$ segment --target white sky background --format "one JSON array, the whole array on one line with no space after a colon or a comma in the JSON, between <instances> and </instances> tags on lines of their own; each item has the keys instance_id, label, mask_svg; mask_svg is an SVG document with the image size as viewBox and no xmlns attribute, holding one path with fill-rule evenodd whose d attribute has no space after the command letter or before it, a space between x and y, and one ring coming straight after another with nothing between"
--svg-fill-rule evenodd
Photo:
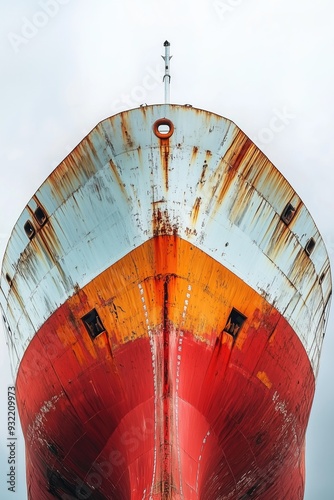
<instances>
[{"instance_id":1,"label":"white sky background","mask_svg":"<svg viewBox=\"0 0 334 500\"><path fill-rule=\"evenodd\" d=\"M324 238L332 260L334 256L333 193L334 172L333 168L334 150L332 123L334 111L334 2L329 0L171 0L164 2L149 0L12 0L8 2L0 0L1 28L0 59L1 63L0 104L0 256L2 256L12 228L24 206L51 171L100 120L119 111L145 102L149 104L162 102L163 43L166 38L171 42L172 68L171 103L188 103L231 118L261 148L292 184L312 214ZM334 342L334 306L325 341L316 395L307 435L307 476L305 500L332 500L334 496L333 476L334 368L332 361ZM23 437L19 437L17 448L19 456L17 494L7 492L7 386L12 384L3 338L0 334L0 496L2 500L26 499Z\"/></svg>"}]
</instances>

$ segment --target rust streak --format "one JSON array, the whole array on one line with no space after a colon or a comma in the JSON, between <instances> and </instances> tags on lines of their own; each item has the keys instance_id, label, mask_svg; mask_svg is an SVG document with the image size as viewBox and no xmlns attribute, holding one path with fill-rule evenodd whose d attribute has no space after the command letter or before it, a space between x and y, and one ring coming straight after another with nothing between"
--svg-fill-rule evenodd
<instances>
[{"instance_id":1,"label":"rust streak","mask_svg":"<svg viewBox=\"0 0 334 500\"><path fill-rule=\"evenodd\" d=\"M247 137L244 139L246 139L243 143L240 150L236 154L234 158L232 156L232 162L231 160L230 168L237 170L241 163L244 158L248 152L249 149L254 145L251 140Z\"/></svg>"},{"instance_id":2,"label":"rust streak","mask_svg":"<svg viewBox=\"0 0 334 500\"><path fill-rule=\"evenodd\" d=\"M166 190L168 190L169 184L168 174L169 162L169 154L170 150L169 145L169 140L168 138L166 139L160 139L160 155L162 168L164 176L164 182Z\"/></svg>"},{"instance_id":3,"label":"rust streak","mask_svg":"<svg viewBox=\"0 0 334 500\"><path fill-rule=\"evenodd\" d=\"M122 120L121 123L121 130L124 142L131 148L133 148L133 142L131 137L127 129L126 124L124 120Z\"/></svg>"},{"instance_id":4,"label":"rust streak","mask_svg":"<svg viewBox=\"0 0 334 500\"><path fill-rule=\"evenodd\" d=\"M233 181L238 171L239 167L246 157L250 157L251 153L255 152L255 147L251 140L247 137L240 131L239 131L236 137L223 159L222 159L228 166L224 181L218 197L218 205L220 205L225 195Z\"/></svg>"},{"instance_id":5,"label":"rust streak","mask_svg":"<svg viewBox=\"0 0 334 500\"><path fill-rule=\"evenodd\" d=\"M196 224L199 214L201 201L201 197L197 197L195 201L194 205L192 209L191 215L193 224Z\"/></svg>"},{"instance_id":6,"label":"rust streak","mask_svg":"<svg viewBox=\"0 0 334 500\"><path fill-rule=\"evenodd\" d=\"M205 178L206 172L208 165L206 160L205 159L202 169L201 176L199 182L199 184L203 184L205 182Z\"/></svg>"},{"instance_id":7,"label":"rust streak","mask_svg":"<svg viewBox=\"0 0 334 500\"><path fill-rule=\"evenodd\" d=\"M141 167L143 163L142 160L142 149L140 145L139 145L137 149L138 154L138 158L139 164Z\"/></svg>"},{"instance_id":8,"label":"rust streak","mask_svg":"<svg viewBox=\"0 0 334 500\"><path fill-rule=\"evenodd\" d=\"M178 228L176 224L172 224L167 210L163 210L163 211L159 208L154 208L153 213L153 232L154 236L163 235L176 235L178 231Z\"/></svg>"},{"instance_id":9,"label":"rust streak","mask_svg":"<svg viewBox=\"0 0 334 500\"><path fill-rule=\"evenodd\" d=\"M124 183L123 183L121 178L117 167L114 162L110 159L109 162L112 172L113 172L117 182L124 196L127 198L127 194L126 192Z\"/></svg>"},{"instance_id":10,"label":"rust streak","mask_svg":"<svg viewBox=\"0 0 334 500\"><path fill-rule=\"evenodd\" d=\"M192 154L190 162L190 164L193 164L196 158L198 151L198 146L193 146Z\"/></svg>"}]
</instances>

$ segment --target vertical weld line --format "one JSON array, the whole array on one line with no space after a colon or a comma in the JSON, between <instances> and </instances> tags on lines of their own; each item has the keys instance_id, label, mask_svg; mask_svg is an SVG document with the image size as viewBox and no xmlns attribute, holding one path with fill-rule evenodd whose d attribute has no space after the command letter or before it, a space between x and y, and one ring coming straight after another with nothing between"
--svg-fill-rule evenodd
<instances>
[{"instance_id":1,"label":"vertical weld line","mask_svg":"<svg viewBox=\"0 0 334 500\"><path fill-rule=\"evenodd\" d=\"M183 309L182 318L179 330L179 336L177 352L176 357L177 357L176 366L176 376L175 385L176 389L175 408L176 436L177 450L177 454L179 473L179 483L181 499L184 499L183 488L183 480L181 466L180 444L179 435L179 386L181 369L181 365L183 344L184 334L183 327L184 327L186 311L188 306L191 295L192 286L188 284L186 295L184 301L184 305ZM196 493L198 489L197 487Z\"/></svg>"},{"instance_id":2,"label":"vertical weld line","mask_svg":"<svg viewBox=\"0 0 334 500\"><path fill-rule=\"evenodd\" d=\"M163 286L164 301L163 310L163 346L164 352L163 385L164 383L163 392L164 424L164 440L163 471L164 495L169 498L171 478L170 463L171 462L169 437L170 427L170 395L169 372L169 335L168 312L168 287L169 277L166 275Z\"/></svg>"},{"instance_id":3,"label":"vertical weld line","mask_svg":"<svg viewBox=\"0 0 334 500\"><path fill-rule=\"evenodd\" d=\"M153 377L154 403L154 447L153 462L152 481L150 490L150 494L149 498L152 499L153 497L153 492L156 478L157 456L157 441L158 439L157 434L158 430L157 425L157 417L158 419L157 410L157 367L155 351L155 346L152 332L149 323L147 326L148 331L151 354ZM140 294L143 298L143 309L146 305L146 302L143 289L141 284L138 285Z\"/></svg>"}]
</instances>

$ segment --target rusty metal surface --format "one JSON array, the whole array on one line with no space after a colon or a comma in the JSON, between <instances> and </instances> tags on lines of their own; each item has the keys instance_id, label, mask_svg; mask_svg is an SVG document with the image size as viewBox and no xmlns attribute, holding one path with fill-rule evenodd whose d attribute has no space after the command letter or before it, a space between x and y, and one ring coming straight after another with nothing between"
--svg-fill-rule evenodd
<instances>
[{"instance_id":1,"label":"rusty metal surface","mask_svg":"<svg viewBox=\"0 0 334 500\"><path fill-rule=\"evenodd\" d=\"M169 498L187 500L247 497L252 491L258 500L282 499L291 500L301 499L304 486L303 456L305 431L315 387L314 375L304 348L291 326L266 300L214 259L176 235L155 237L134 250L94 279L57 310L41 327L26 351L18 373L16 391L22 426L26 439L29 499L53 498L49 490L60 497L76 490L81 483L89 498L102 498L134 500ZM92 340L82 320L93 307L106 330ZM243 312L245 320L237 335L232 336L228 320L232 306Z\"/></svg>"},{"instance_id":2,"label":"rusty metal surface","mask_svg":"<svg viewBox=\"0 0 334 500\"><path fill-rule=\"evenodd\" d=\"M177 234L210 255L259 293L285 317L301 339L316 373L318 365L331 292L331 277L327 252L313 219L294 190L279 172L234 123L217 115L185 106L157 105L124 112L101 122L52 173L30 201L15 226L6 250L1 275L1 300L13 368L15 373L24 352L36 332L58 307L101 272L154 235L163 234ZM167 118L173 125L172 133L161 138L153 126L160 118ZM288 203L295 209L295 215L288 226L281 219L281 215ZM34 215L39 206L47 216L46 222L40 226ZM35 229L35 234L30 240L23 227L29 219ZM305 246L312 237L316 246L309 256L305 251Z\"/></svg>"}]
</instances>

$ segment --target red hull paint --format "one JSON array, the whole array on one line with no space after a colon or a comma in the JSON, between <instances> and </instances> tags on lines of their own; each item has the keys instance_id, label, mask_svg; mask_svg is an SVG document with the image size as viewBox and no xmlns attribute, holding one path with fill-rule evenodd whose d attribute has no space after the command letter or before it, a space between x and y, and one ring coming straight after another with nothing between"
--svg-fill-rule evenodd
<instances>
[{"instance_id":1,"label":"red hull paint","mask_svg":"<svg viewBox=\"0 0 334 500\"><path fill-rule=\"evenodd\" d=\"M202 252L176 237L158 237L135 250L71 298L48 319L27 348L17 377L17 397L22 425L26 440L28 494L31 499L76 498L138 500L146 498L223 499L302 499L304 489L304 446L305 432L314 392L314 375L304 348L288 322L269 304L235 276ZM242 310L242 303L248 319L237 339L223 331L227 309L236 304ZM107 330L92 342L79 319L92 307L98 308ZM119 284L117 297L106 300L106 289L112 297L114 280ZM98 290L98 300L91 300ZM128 325L138 325L133 332Z\"/></svg>"}]
</instances>

